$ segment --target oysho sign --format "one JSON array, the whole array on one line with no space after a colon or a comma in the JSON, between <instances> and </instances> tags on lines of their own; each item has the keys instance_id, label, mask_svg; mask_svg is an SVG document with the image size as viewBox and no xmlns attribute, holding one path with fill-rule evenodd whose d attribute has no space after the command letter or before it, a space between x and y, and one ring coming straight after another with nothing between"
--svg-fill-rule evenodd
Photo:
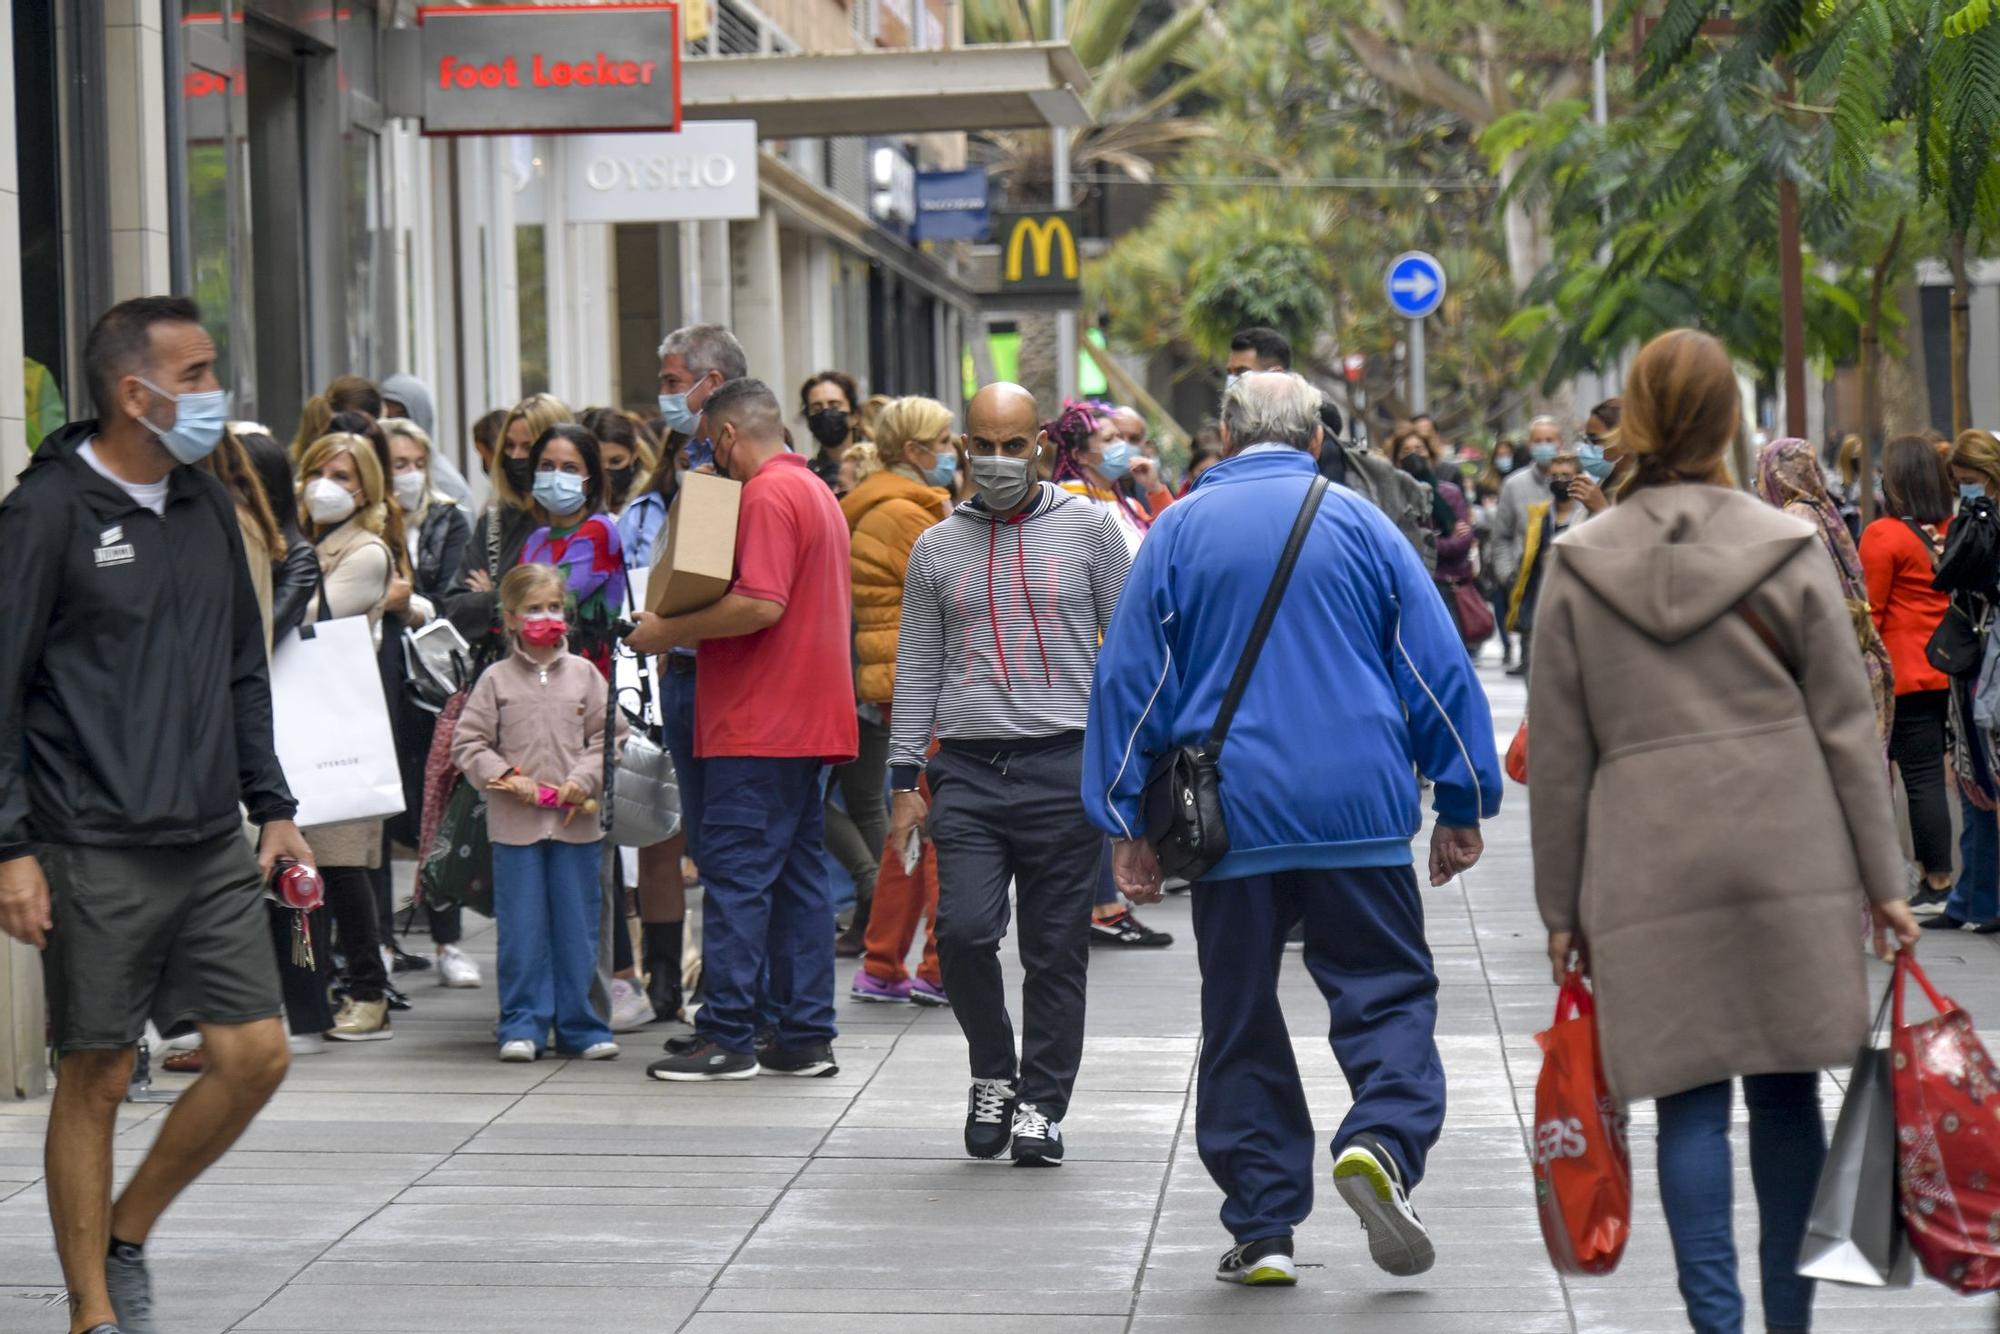
<instances>
[{"instance_id":1,"label":"oysho sign","mask_svg":"<svg viewBox=\"0 0 2000 1334\"><path fill-rule=\"evenodd\" d=\"M475 8L441 7L420 9L423 132L430 134L550 133L676 130L680 124L679 6L665 2L609 5L489 5Z\"/></svg>"},{"instance_id":2,"label":"oysho sign","mask_svg":"<svg viewBox=\"0 0 2000 1334\"><path fill-rule=\"evenodd\" d=\"M545 141L534 160L549 163L552 170L527 181L516 199L515 220L530 223L545 221L544 191L552 185L561 190L566 219L572 223L610 223L750 219L759 213L758 138L754 121L692 122L680 133L574 135Z\"/></svg>"}]
</instances>

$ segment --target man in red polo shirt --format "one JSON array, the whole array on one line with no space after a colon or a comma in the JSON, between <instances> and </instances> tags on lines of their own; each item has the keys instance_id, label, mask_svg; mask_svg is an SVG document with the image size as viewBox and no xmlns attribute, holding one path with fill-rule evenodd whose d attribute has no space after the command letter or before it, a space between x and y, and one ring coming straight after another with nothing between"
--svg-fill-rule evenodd
<instances>
[{"instance_id":1,"label":"man in red polo shirt","mask_svg":"<svg viewBox=\"0 0 2000 1334\"><path fill-rule=\"evenodd\" d=\"M763 381L739 378L714 390L703 410L718 470L744 483L732 590L709 608L666 619L643 613L629 644L645 654L698 645L695 771L680 778L702 823L704 1000L692 1038L674 1040L648 1074L666 1081L741 1079L764 1073L812 1077L834 1074L834 907L823 855L823 768L856 757L858 737L850 648L851 612L848 528L836 502L800 456L787 451L780 402ZM760 1053L755 1050L760 990L778 1018L775 1042Z\"/></svg>"}]
</instances>

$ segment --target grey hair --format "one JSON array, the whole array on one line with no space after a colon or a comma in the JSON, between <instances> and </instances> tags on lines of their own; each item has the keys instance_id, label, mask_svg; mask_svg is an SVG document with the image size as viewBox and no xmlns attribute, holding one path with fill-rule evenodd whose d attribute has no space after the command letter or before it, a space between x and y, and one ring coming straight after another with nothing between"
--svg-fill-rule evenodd
<instances>
[{"instance_id":1,"label":"grey hair","mask_svg":"<svg viewBox=\"0 0 2000 1334\"><path fill-rule=\"evenodd\" d=\"M1225 392L1220 416L1232 451L1262 443L1282 443L1303 451L1309 448L1315 433L1322 427L1319 415L1322 393L1296 372L1275 370L1242 374Z\"/></svg>"},{"instance_id":2,"label":"grey hair","mask_svg":"<svg viewBox=\"0 0 2000 1334\"><path fill-rule=\"evenodd\" d=\"M747 358L741 343L726 327L711 324L681 327L668 334L658 349L661 360L678 355L697 378L715 370L720 373L724 381L744 378L747 374Z\"/></svg>"},{"instance_id":3,"label":"grey hair","mask_svg":"<svg viewBox=\"0 0 2000 1334\"><path fill-rule=\"evenodd\" d=\"M1563 424L1558 418L1550 414L1542 414L1533 418L1528 424L1527 430L1530 434L1536 426L1546 425L1555 428L1559 436L1566 434Z\"/></svg>"}]
</instances>

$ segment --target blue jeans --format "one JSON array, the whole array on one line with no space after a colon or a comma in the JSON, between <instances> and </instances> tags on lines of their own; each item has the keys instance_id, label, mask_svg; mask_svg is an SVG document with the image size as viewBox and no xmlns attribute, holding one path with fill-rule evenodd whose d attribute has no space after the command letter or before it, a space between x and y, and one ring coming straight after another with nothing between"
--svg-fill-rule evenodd
<instances>
[{"instance_id":1,"label":"blue jeans","mask_svg":"<svg viewBox=\"0 0 2000 1334\"><path fill-rule=\"evenodd\" d=\"M1658 1099L1658 1166L1662 1198L1678 1266L1680 1287L1695 1334L1741 1334L1744 1312L1732 1226L1732 1171L1729 1132L1733 1085L1726 1080ZM1814 1283L1797 1275L1796 1262L1826 1151L1816 1073L1749 1075L1743 1080L1750 1119L1750 1164L1761 1224L1759 1255L1765 1328L1774 1331L1804 1331L1810 1327Z\"/></svg>"},{"instance_id":2,"label":"blue jeans","mask_svg":"<svg viewBox=\"0 0 2000 1334\"><path fill-rule=\"evenodd\" d=\"M824 787L821 763L811 758L714 757L697 761L702 805L699 862L704 888L703 915L704 1001L695 1025L700 1036L731 1052L752 1053L760 1012L775 1015L777 1046L790 1050L832 1040L834 1036L835 911L824 855Z\"/></svg>"},{"instance_id":3,"label":"blue jeans","mask_svg":"<svg viewBox=\"0 0 2000 1334\"><path fill-rule=\"evenodd\" d=\"M596 975L602 896L599 880L601 841L575 844L546 839L533 845L493 845L495 918L498 941L499 1041L526 1040L543 1049L553 1026L557 1049L575 1053L612 1039L612 1030L590 1003L591 986Z\"/></svg>"},{"instance_id":4,"label":"blue jeans","mask_svg":"<svg viewBox=\"0 0 2000 1334\"><path fill-rule=\"evenodd\" d=\"M2000 818L1995 812L1981 811L1961 792L1959 796L1962 819L1960 846L1962 872L1945 906L1945 912L1963 921L1982 924L2000 916Z\"/></svg>"},{"instance_id":5,"label":"blue jeans","mask_svg":"<svg viewBox=\"0 0 2000 1334\"><path fill-rule=\"evenodd\" d=\"M1422 900L1412 866L1396 867L1292 871L1192 886L1193 916L1201 976L1202 1044L1198 1072L1196 1140L1201 1161L1225 1195L1220 1221L1239 1243L1290 1235L1312 1210L1315 1133L1277 992L1286 934L1301 919L1305 929L1304 964L1330 1009L1330 1042L1354 1101L1332 1142L1336 1154L1360 1133L1374 1134L1395 1159L1407 1187L1415 1189L1443 1125L1447 1086L1435 1038L1437 981L1424 933Z\"/></svg>"}]
</instances>

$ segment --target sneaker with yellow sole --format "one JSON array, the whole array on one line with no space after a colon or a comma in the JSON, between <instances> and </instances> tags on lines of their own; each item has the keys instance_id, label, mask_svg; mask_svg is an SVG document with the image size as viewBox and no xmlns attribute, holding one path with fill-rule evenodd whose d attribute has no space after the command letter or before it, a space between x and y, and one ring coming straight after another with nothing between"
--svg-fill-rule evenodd
<instances>
[{"instance_id":1,"label":"sneaker with yellow sole","mask_svg":"<svg viewBox=\"0 0 2000 1334\"><path fill-rule=\"evenodd\" d=\"M1333 1169L1335 1185L1342 1198L1357 1215L1368 1235L1371 1257L1380 1268L1394 1276L1409 1277L1427 1272L1435 1262L1435 1250L1427 1231L1409 1201L1399 1166L1385 1147L1372 1134L1357 1135L1337 1157Z\"/></svg>"}]
</instances>

